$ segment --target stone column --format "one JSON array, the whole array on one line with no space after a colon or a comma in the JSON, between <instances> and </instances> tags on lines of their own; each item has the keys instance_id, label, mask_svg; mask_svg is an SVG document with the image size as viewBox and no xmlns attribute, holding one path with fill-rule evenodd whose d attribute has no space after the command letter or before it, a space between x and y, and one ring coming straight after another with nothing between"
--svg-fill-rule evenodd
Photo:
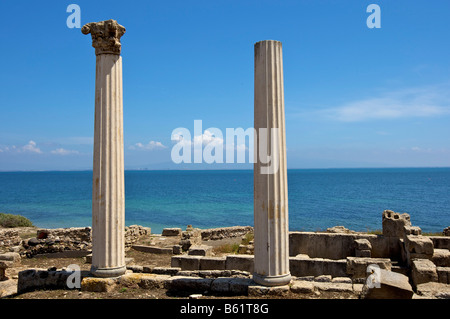
<instances>
[{"instance_id":1,"label":"stone column","mask_svg":"<svg viewBox=\"0 0 450 319\"><path fill-rule=\"evenodd\" d=\"M125 227L124 198L123 122L122 66L120 37L125 33L125 28L113 20L85 24L81 30L83 34L92 34L92 45L95 49L96 59L95 115L94 144L93 177L92 216L92 240L93 244L91 273L98 277L118 277L126 272L125 257L124 230Z\"/></svg>"},{"instance_id":2,"label":"stone column","mask_svg":"<svg viewBox=\"0 0 450 319\"><path fill-rule=\"evenodd\" d=\"M288 231L288 203L286 157L283 73L282 50L281 42L270 40L255 43L254 108L255 146L259 153L255 154L254 175L254 243L255 247L254 272L253 279L256 283L267 286L277 286L289 284L291 278L289 266Z\"/></svg>"}]
</instances>

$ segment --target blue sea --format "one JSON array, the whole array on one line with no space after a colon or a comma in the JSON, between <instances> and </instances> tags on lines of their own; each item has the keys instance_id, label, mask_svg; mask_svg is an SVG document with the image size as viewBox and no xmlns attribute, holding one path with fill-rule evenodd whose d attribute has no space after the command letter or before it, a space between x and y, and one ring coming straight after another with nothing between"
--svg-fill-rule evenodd
<instances>
[{"instance_id":1,"label":"blue sea","mask_svg":"<svg viewBox=\"0 0 450 319\"><path fill-rule=\"evenodd\" d=\"M424 232L440 232L450 224L450 168L392 168L388 169L296 169L288 170L289 230L316 231L339 225L357 231L382 229L381 216L384 209L410 213L412 225L421 227ZM153 233L160 233L164 227L185 227L189 224L199 228L208 228L241 225L253 225L253 170L158 170L150 171L125 171L125 187L126 225L136 224L151 227ZM91 226L92 171L60 171L56 172L0 172L0 212L24 215L37 226L47 228Z\"/></svg>"}]
</instances>

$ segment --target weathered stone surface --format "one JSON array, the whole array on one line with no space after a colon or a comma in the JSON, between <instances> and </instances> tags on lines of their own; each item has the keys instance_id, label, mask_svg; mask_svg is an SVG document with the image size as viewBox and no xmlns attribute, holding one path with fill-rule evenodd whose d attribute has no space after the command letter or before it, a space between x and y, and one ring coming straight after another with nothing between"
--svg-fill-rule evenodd
<instances>
[{"instance_id":1,"label":"weathered stone surface","mask_svg":"<svg viewBox=\"0 0 450 319\"><path fill-rule=\"evenodd\" d=\"M4 298L10 296L11 296L17 293L17 280L12 279L8 279L10 280L0 281L0 298ZM1 274L1 270L0 268L0 272Z\"/></svg>"},{"instance_id":2,"label":"weathered stone surface","mask_svg":"<svg viewBox=\"0 0 450 319\"><path fill-rule=\"evenodd\" d=\"M201 234L202 240L208 241L209 240L218 240L228 238L241 237L247 234L248 233L253 231L253 227L249 226L234 226L230 227L227 227L207 229L201 230Z\"/></svg>"},{"instance_id":3,"label":"weathered stone surface","mask_svg":"<svg viewBox=\"0 0 450 319\"><path fill-rule=\"evenodd\" d=\"M366 257L370 258L371 256L371 250L363 250L355 249L355 257Z\"/></svg>"},{"instance_id":4,"label":"weathered stone surface","mask_svg":"<svg viewBox=\"0 0 450 319\"><path fill-rule=\"evenodd\" d=\"M117 283L122 286L129 287L138 287L142 289L156 289L165 287L165 282L172 277L168 275L161 275L142 273L132 273L123 275L118 279Z\"/></svg>"},{"instance_id":5,"label":"weathered stone surface","mask_svg":"<svg viewBox=\"0 0 450 319\"><path fill-rule=\"evenodd\" d=\"M254 257L249 255L228 255L226 258L226 264L225 266L227 270L241 270L253 273L254 269Z\"/></svg>"},{"instance_id":6,"label":"weathered stone surface","mask_svg":"<svg viewBox=\"0 0 450 319\"><path fill-rule=\"evenodd\" d=\"M358 239L355 239L354 243L355 245L355 249L362 250L371 250L372 248L372 246L369 240L362 238Z\"/></svg>"},{"instance_id":7,"label":"weathered stone surface","mask_svg":"<svg viewBox=\"0 0 450 319\"><path fill-rule=\"evenodd\" d=\"M298 280L294 280L292 283L290 288L292 292L297 293L306 294L310 294L314 292L314 283L311 281Z\"/></svg>"},{"instance_id":8,"label":"weathered stone surface","mask_svg":"<svg viewBox=\"0 0 450 319\"><path fill-rule=\"evenodd\" d=\"M340 260L336 260L320 258L304 258L290 257L290 271L292 275L300 277L307 276L311 276L330 275L333 277L337 277L346 276L347 262L345 259Z\"/></svg>"},{"instance_id":9,"label":"weathered stone surface","mask_svg":"<svg viewBox=\"0 0 450 319\"><path fill-rule=\"evenodd\" d=\"M405 233L405 226L411 226L410 215L405 213L404 214L400 214L390 210L385 210L382 214L382 223L383 235L387 237L396 237L403 238Z\"/></svg>"},{"instance_id":10,"label":"weathered stone surface","mask_svg":"<svg viewBox=\"0 0 450 319\"><path fill-rule=\"evenodd\" d=\"M10 229L6 228L8 229L0 229L0 247L8 247L20 245L22 243L22 239L20 238L18 230L14 229Z\"/></svg>"},{"instance_id":11,"label":"weathered stone surface","mask_svg":"<svg viewBox=\"0 0 450 319\"><path fill-rule=\"evenodd\" d=\"M380 283L364 284L362 291L362 297L366 299L411 299L414 293L410 284L408 277L398 273L393 272L383 269L379 269L379 275L377 279Z\"/></svg>"},{"instance_id":12,"label":"weathered stone surface","mask_svg":"<svg viewBox=\"0 0 450 319\"><path fill-rule=\"evenodd\" d=\"M332 276L330 275L321 275L314 278L315 283L316 282L331 282L332 280Z\"/></svg>"},{"instance_id":13,"label":"weathered stone surface","mask_svg":"<svg viewBox=\"0 0 450 319\"><path fill-rule=\"evenodd\" d=\"M211 246L203 245L191 245L188 251L188 255L201 256L211 256L212 252L212 248Z\"/></svg>"},{"instance_id":14,"label":"weathered stone surface","mask_svg":"<svg viewBox=\"0 0 450 319\"><path fill-rule=\"evenodd\" d=\"M439 283L450 284L450 267L436 267L436 269L438 276L438 281Z\"/></svg>"},{"instance_id":15,"label":"weathered stone surface","mask_svg":"<svg viewBox=\"0 0 450 319\"><path fill-rule=\"evenodd\" d=\"M335 227L327 228L327 230L325 230L329 233L343 233L347 234L356 233L353 231L348 229L343 226L333 226Z\"/></svg>"},{"instance_id":16,"label":"weathered stone surface","mask_svg":"<svg viewBox=\"0 0 450 319\"><path fill-rule=\"evenodd\" d=\"M341 293L345 292L349 293L353 293L353 285L348 283L344 283L324 282L314 282L314 286L320 291L333 292L337 292Z\"/></svg>"},{"instance_id":17,"label":"weathered stone surface","mask_svg":"<svg viewBox=\"0 0 450 319\"><path fill-rule=\"evenodd\" d=\"M173 256L171 260L171 267L178 267L182 269L183 270L199 270L200 266L200 262L201 256L189 256L184 255L180 256Z\"/></svg>"},{"instance_id":18,"label":"weathered stone surface","mask_svg":"<svg viewBox=\"0 0 450 319\"><path fill-rule=\"evenodd\" d=\"M162 232L162 236L181 236L182 230L181 228L164 228Z\"/></svg>"},{"instance_id":19,"label":"weathered stone surface","mask_svg":"<svg viewBox=\"0 0 450 319\"><path fill-rule=\"evenodd\" d=\"M334 278L333 278L331 282L336 283L341 283L352 284L352 282L351 278L347 277L336 277Z\"/></svg>"},{"instance_id":20,"label":"weathered stone surface","mask_svg":"<svg viewBox=\"0 0 450 319\"><path fill-rule=\"evenodd\" d=\"M450 299L450 285L441 283L433 282L426 282L428 283L424 283L420 284L416 287L417 293L420 296L431 299L431 298L442 299Z\"/></svg>"},{"instance_id":21,"label":"weathered stone surface","mask_svg":"<svg viewBox=\"0 0 450 319\"><path fill-rule=\"evenodd\" d=\"M18 293L38 289L68 289L67 281L73 273L72 271L60 270L56 270L56 268L52 268L48 269L30 269L19 272L18 277L17 289ZM88 275L88 271L81 271L81 278Z\"/></svg>"},{"instance_id":22,"label":"weathered stone surface","mask_svg":"<svg viewBox=\"0 0 450 319\"><path fill-rule=\"evenodd\" d=\"M151 228L138 225L131 225L125 227L125 246L126 248L130 247L135 243L141 238L144 236L147 236L151 234Z\"/></svg>"},{"instance_id":23,"label":"weathered stone surface","mask_svg":"<svg viewBox=\"0 0 450 319\"><path fill-rule=\"evenodd\" d=\"M450 236L450 226L446 227L443 231L443 235L446 236Z\"/></svg>"},{"instance_id":24,"label":"weathered stone surface","mask_svg":"<svg viewBox=\"0 0 450 319\"><path fill-rule=\"evenodd\" d=\"M135 250L148 253L159 254L167 254L171 255L173 252L173 248L167 247L162 247L143 245L132 245L131 248Z\"/></svg>"},{"instance_id":25,"label":"weathered stone surface","mask_svg":"<svg viewBox=\"0 0 450 319\"><path fill-rule=\"evenodd\" d=\"M13 252L8 252L6 253L0 254L0 261L8 261L12 262L13 265L19 265L21 262L21 257L19 253Z\"/></svg>"},{"instance_id":26,"label":"weathered stone surface","mask_svg":"<svg viewBox=\"0 0 450 319\"><path fill-rule=\"evenodd\" d=\"M92 40L92 45L95 49L96 55L105 54L112 54L119 55L121 50L121 46L120 39L124 34L126 30L124 27L117 23L117 21L111 19L105 21L88 23L83 26L81 30L83 34L91 34Z\"/></svg>"},{"instance_id":27,"label":"weathered stone surface","mask_svg":"<svg viewBox=\"0 0 450 319\"><path fill-rule=\"evenodd\" d=\"M173 292L184 293L188 292L193 293L193 292L202 293L211 289L211 285L214 279L208 278L185 277L183 276L174 276L166 281L166 289Z\"/></svg>"},{"instance_id":28,"label":"weathered stone surface","mask_svg":"<svg viewBox=\"0 0 450 319\"><path fill-rule=\"evenodd\" d=\"M435 264L431 260L425 259L416 259L412 261L412 266L411 273L413 282L416 287L420 284L428 282L438 282L438 276Z\"/></svg>"},{"instance_id":29,"label":"weathered stone surface","mask_svg":"<svg viewBox=\"0 0 450 319\"><path fill-rule=\"evenodd\" d=\"M201 230L197 228L194 228L191 226L189 224L185 231L182 232L179 244L180 245L182 246L182 250L187 251L188 251L191 246L194 245L201 245L202 241Z\"/></svg>"},{"instance_id":30,"label":"weathered stone surface","mask_svg":"<svg viewBox=\"0 0 450 319\"><path fill-rule=\"evenodd\" d=\"M406 252L407 252L408 260L415 258L426 258L430 259L433 255L433 250L434 248L432 240L428 237L424 236L406 235L404 240Z\"/></svg>"},{"instance_id":31,"label":"weathered stone surface","mask_svg":"<svg viewBox=\"0 0 450 319\"><path fill-rule=\"evenodd\" d=\"M445 267L450 267L450 251L447 249L434 249L432 259L431 259L436 266Z\"/></svg>"},{"instance_id":32,"label":"weathered stone surface","mask_svg":"<svg viewBox=\"0 0 450 319\"><path fill-rule=\"evenodd\" d=\"M94 292L110 292L115 289L116 285L117 285L116 281L112 278L103 278L91 277L87 277L82 279L81 284L81 290L83 291Z\"/></svg>"},{"instance_id":33,"label":"weathered stone surface","mask_svg":"<svg viewBox=\"0 0 450 319\"><path fill-rule=\"evenodd\" d=\"M200 259L200 270L225 270L226 268L226 257L205 257Z\"/></svg>"},{"instance_id":34,"label":"weathered stone surface","mask_svg":"<svg viewBox=\"0 0 450 319\"><path fill-rule=\"evenodd\" d=\"M392 266L391 264L391 260L387 258L373 258L351 257L347 257L347 274L354 278L366 278L367 274L367 267L372 264L378 265L381 269L390 270Z\"/></svg>"}]
</instances>

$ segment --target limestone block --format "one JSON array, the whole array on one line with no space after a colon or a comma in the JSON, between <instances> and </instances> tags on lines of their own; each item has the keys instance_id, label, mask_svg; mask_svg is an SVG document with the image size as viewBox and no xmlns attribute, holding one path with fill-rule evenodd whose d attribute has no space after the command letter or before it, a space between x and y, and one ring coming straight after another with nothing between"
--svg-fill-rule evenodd
<instances>
[{"instance_id":1,"label":"limestone block","mask_svg":"<svg viewBox=\"0 0 450 319\"><path fill-rule=\"evenodd\" d=\"M183 292L192 292L203 293L210 290L212 283L214 279L210 278L201 278L191 277L179 276L175 276L165 281L165 288L170 291Z\"/></svg>"},{"instance_id":2,"label":"limestone block","mask_svg":"<svg viewBox=\"0 0 450 319\"><path fill-rule=\"evenodd\" d=\"M428 237L424 236L407 235L404 240L405 248L407 254L407 258L410 262L414 258L424 258L431 259L433 255L433 250L434 248L432 240Z\"/></svg>"},{"instance_id":3,"label":"limestone block","mask_svg":"<svg viewBox=\"0 0 450 319\"><path fill-rule=\"evenodd\" d=\"M334 278L333 278L331 282L336 283L343 283L352 284L352 282L351 278L347 277L336 277Z\"/></svg>"},{"instance_id":4,"label":"limestone block","mask_svg":"<svg viewBox=\"0 0 450 319\"><path fill-rule=\"evenodd\" d=\"M315 283L316 282L331 282L332 280L332 276L330 275L321 275L314 278Z\"/></svg>"},{"instance_id":5,"label":"limestone block","mask_svg":"<svg viewBox=\"0 0 450 319\"><path fill-rule=\"evenodd\" d=\"M110 278L87 277L82 279L81 284L81 291L96 292L111 292L116 286L116 282L114 279Z\"/></svg>"},{"instance_id":6,"label":"limestone block","mask_svg":"<svg viewBox=\"0 0 450 319\"><path fill-rule=\"evenodd\" d=\"M226 257L205 257L200 259L200 265L199 269L202 270L225 270L226 268Z\"/></svg>"},{"instance_id":7,"label":"limestone block","mask_svg":"<svg viewBox=\"0 0 450 319\"><path fill-rule=\"evenodd\" d=\"M391 260L387 258L376 258L354 257L347 257L347 274L354 278L367 278L367 267L372 264L378 265L381 269L390 270L392 266L391 264Z\"/></svg>"},{"instance_id":8,"label":"limestone block","mask_svg":"<svg viewBox=\"0 0 450 319\"><path fill-rule=\"evenodd\" d=\"M450 284L450 267L436 267L436 269L438 276L438 281L439 283Z\"/></svg>"},{"instance_id":9,"label":"limestone block","mask_svg":"<svg viewBox=\"0 0 450 319\"><path fill-rule=\"evenodd\" d=\"M211 256L212 252L212 248L211 246L203 245L194 245L189 248L188 255L201 256Z\"/></svg>"},{"instance_id":10,"label":"limestone block","mask_svg":"<svg viewBox=\"0 0 450 319\"><path fill-rule=\"evenodd\" d=\"M253 273L254 269L254 257L250 255L228 255L226 258L226 266L225 266L227 270L241 270Z\"/></svg>"},{"instance_id":11,"label":"limestone block","mask_svg":"<svg viewBox=\"0 0 450 319\"><path fill-rule=\"evenodd\" d=\"M371 255L371 250L363 250L355 249L355 257L369 257L370 259Z\"/></svg>"},{"instance_id":12,"label":"limestone block","mask_svg":"<svg viewBox=\"0 0 450 319\"><path fill-rule=\"evenodd\" d=\"M296 293L309 294L314 292L314 283L310 281L298 280L294 280L292 283L291 288L290 288L293 293Z\"/></svg>"},{"instance_id":13,"label":"limestone block","mask_svg":"<svg viewBox=\"0 0 450 319\"><path fill-rule=\"evenodd\" d=\"M181 256L173 256L171 260L171 267L178 267L182 269L183 270L199 270L201 257L199 256L189 256L183 255Z\"/></svg>"},{"instance_id":14,"label":"limestone block","mask_svg":"<svg viewBox=\"0 0 450 319\"><path fill-rule=\"evenodd\" d=\"M411 226L410 215L405 213L401 214L397 213L390 210L385 210L382 214L382 223L383 235L387 237L397 237L402 238L405 233L405 226Z\"/></svg>"},{"instance_id":15,"label":"limestone block","mask_svg":"<svg viewBox=\"0 0 450 319\"><path fill-rule=\"evenodd\" d=\"M9 252L1 254L0 255L0 261L8 261L12 262L12 266L16 266L20 264L21 262L21 257L19 253L15 252Z\"/></svg>"},{"instance_id":16,"label":"limestone block","mask_svg":"<svg viewBox=\"0 0 450 319\"><path fill-rule=\"evenodd\" d=\"M414 259L412 262L412 279L415 286L417 287L417 285L428 282L438 282L438 276L435 264L431 260L425 259Z\"/></svg>"},{"instance_id":17,"label":"limestone block","mask_svg":"<svg viewBox=\"0 0 450 319\"><path fill-rule=\"evenodd\" d=\"M353 285L350 283L343 283L323 282L314 282L314 286L320 291L333 292L343 293L345 292L349 293L353 293Z\"/></svg>"},{"instance_id":18,"label":"limestone block","mask_svg":"<svg viewBox=\"0 0 450 319\"><path fill-rule=\"evenodd\" d=\"M422 233L421 228L416 226L405 226L405 235L421 235Z\"/></svg>"},{"instance_id":19,"label":"limestone block","mask_svg":"<svg viewBox=\"0 0 450 319\"><path fill-rule=\"evenodd\" d=\"M355 245L355 249L362 250L371 250L372 248L372 246L369 240L363 238L361 239L355 239L354 243Z\"/></svg>"},{"instance_id":20,"label":"limestone block","mask_svg":"<svg viewBox=\"0 0 450 319\"><path fill-rule=\"evenodd\" d=\"M436 266L446 267L450 267L450 251L447 249L434 249L432 259L431 259Z\"/></svg>"},{"instance_id":21,"label":"limestone block","mask_svg":"<svg viewBox=\"0 0 450 319\"><path fill-rule=\"evenodd\" d=\"M181 228L164 228L162 232L162 236L181 236L182 230Z\"/></svg>"},{"instance_id":22,"label":"limestone block","mask_svg":"<svg viewBox=\"0 0 450 319\"><path fill-rule=\"evenodd\" d=\"M378 279L379 281L379 285L373 284L369 285L365 284L362 289L362 297L366 299L411 299L414 293L410 284L407 276L397 273L389 271L384 269L379 269L379 275Z\"/></svg>"}]
</instances>

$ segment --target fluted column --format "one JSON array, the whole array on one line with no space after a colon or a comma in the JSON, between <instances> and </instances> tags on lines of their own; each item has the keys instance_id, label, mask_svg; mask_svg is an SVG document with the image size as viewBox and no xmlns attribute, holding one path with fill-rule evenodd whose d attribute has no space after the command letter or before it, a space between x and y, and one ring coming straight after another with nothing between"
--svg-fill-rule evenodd
<instances>
[{"instance_id":1,"label":"fluted column","mask_svg":"<svg viewBox=\"0 0 450 319\"><path fill-rule=\"evenodd\" d=\"M85 24L82 29L83 34L92 34L92 45L95 49L96 57L95 112L92 209L92 261L91 274L100 277L115 277L124 274L126 270L124 237L125 217L123 140L123 104L122 81L122 65L120 37L125 33L125 28L113 20L102 21L102 22Z\"/></svg>"},{"instance_id":2,"label":"fluted column","mask_svg":"<svg viewBox=\"0 0 450 319\"><path fill-rule=\"evenodd\" d=\"M289 267L288 230L288 205L286 153L283 73L282 48L281 42L269 40L255 43L254 114L254 127L256 131L255 145L258 151L255 155L254 174L254 243L255 247L254 272L253 278L255 282L268 286L287 285L291 279Z\"/></svg>"}]
</instances>

